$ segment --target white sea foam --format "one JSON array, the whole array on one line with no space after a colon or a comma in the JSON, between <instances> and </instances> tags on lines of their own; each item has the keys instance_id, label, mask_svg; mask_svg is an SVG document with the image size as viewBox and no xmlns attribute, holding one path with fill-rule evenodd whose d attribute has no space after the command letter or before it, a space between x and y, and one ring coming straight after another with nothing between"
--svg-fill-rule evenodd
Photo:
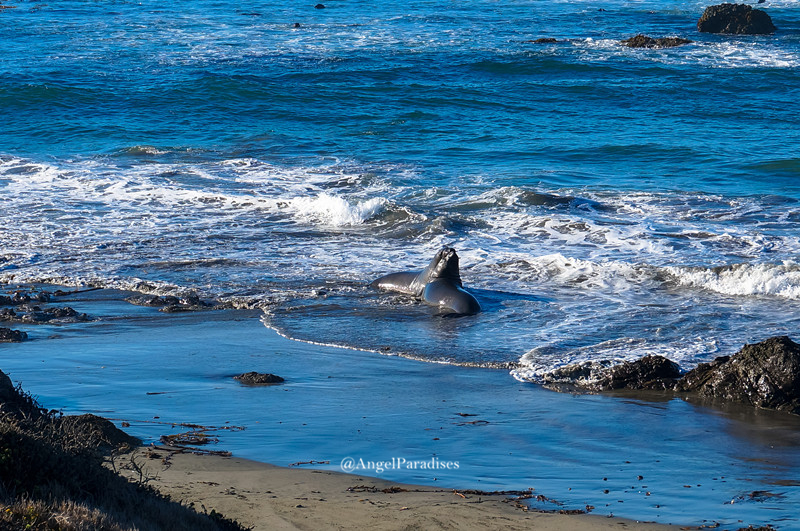
<instances>
[{"instance_id":1,"label":"white sea foam","mask_svg":"<svg viewBox=\"0 0 800 531\"><path fill-rule=\"evenodd\" d=\"M539 383L543 383L549 373L556 369L570 365L590 363L612 365L628 361L634 361L648 355L657 355L665 357L675 362L685 370L694 367L699 359L706 359L720 350L717 340L700 337L682 339L673 343L666 343L656 340L648 340L641 338L623 337L579 348L560 348L556 345L548 345L535 348L525 353L519 360L519 366L511 371L511 375L518 380Z\"/></svg>"},{"instance_id":2,"label":"white sea foam","mask_svg":"<svg viewBox=\"0 0 800 531\"><path fill-rule=\"evenodd\" d=\"M332 226L347 226L361 224L378 214L383 210L387 202L385 198L374 198L358 203L352 203L343 198L325 193L322 193L315 197L305 197L292 199L288 202L296 211L296 217Z\"/></svg>"},{"instance_id":3,"label":"white sea foam","mask_svg":"<svg viewBox=\"0 0 800 531\"><path fill-rule=\"evenodd\" d=\"M726 295L741 296L771 296L797 300L800 299L800 264L792 261L786 261L779 264L737 264L729 266L710 268L666 267L666 269L679 285L708 290Z\"/></svg>"},{"instance_id":4,"label":"white sea foam","mask_svg":"<svg viewBox=\"0 0 800 531\"><path fill-rule=\"evenodd\" d=\"M621 44L619 39L595 39L589 38L584 40L574 40L573 44L580 54L584 54L583 60L604 62L611 58L634 57L638 60L673 65L696 65L714 68L755 68L792 69L800 66L800 56L776 44L752 39L730 40L723 42L704 42L700 41L674 48L652 49L629 48Z\"/></svg>"},{"instance_id":5,"label":"white sea foam","mask_svg":"<svg viewBox=\"0 0 800 531\"><path fill-rule=\"evenodd\" d=\"M654 268L643 264L632 264L621 261L608 261L596 262L565 256L559 253L535 256L511 252L499 252L485 259L480 268L488 268L491 272L484 275L477 269L475 275L491 278L498 275L514 279L518 286L540 286L544 283L562 286L570 286L577 289L604 290L618 293L654 282Z\"/></svg>"}]
</instances>

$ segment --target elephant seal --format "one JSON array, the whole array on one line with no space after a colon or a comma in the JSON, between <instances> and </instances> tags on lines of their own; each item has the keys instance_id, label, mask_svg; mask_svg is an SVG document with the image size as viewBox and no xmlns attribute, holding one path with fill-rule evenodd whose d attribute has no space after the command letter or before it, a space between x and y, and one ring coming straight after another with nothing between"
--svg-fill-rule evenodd
<instances>
[{"instance_id":1,"label":"elephant seal","mask_svg":"<svg viewBox=\"0 0 800 531\"><path fill-rule=\"evenodd\" d=\"M421 272L401 272L388 274L377 279L369 285L374 288L383 291L397 292L413 296L427 303L456 314L468 315L477 313L481 311L481 306L474 296L463 289L459 271L459 260L454 248L444 248L437 253L426 269Z\"/></svg>"}]
</instances>

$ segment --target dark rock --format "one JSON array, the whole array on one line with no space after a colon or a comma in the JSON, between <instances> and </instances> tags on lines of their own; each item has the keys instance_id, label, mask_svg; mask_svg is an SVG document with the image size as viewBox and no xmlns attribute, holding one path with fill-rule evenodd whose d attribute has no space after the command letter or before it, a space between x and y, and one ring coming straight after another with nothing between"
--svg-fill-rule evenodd
<instances>
[{"instance_id":1,"label":"dark rock","mask_svg":"<svg viewBox=\"0 0 800 531\"><path fill-rule=\"evenodd\" d=\"M770 17L765 11L757 9L745 4L737 4L725 3L707 7L698 22L697 27L699 32L730 34L770 34L777 30Z\"/></svg>"},{"instance_id":2,"label":"dark rock","mask_svg":"<svg viewBox=\"0 0 800 531\"><path fill-rule=\"evenodd\" d=\"M200 299L198 295L191 293L184 297L180 298L173 296L166 296L162 297L150 295L137 295L126 298L125 300L132 304L141 306L160 307L162 312L169 313L204 310L213 308L214 304L206 302Z\"/></svg>"},{"instance_id":3,"label":"dark rock","mask_svg":"<svg viewBox=\"0 0 800 531\"><path fill-rule=\"evenodd\" d=\"M680 376L681 372L677 364L662 356L646 356L635 361L627 361L616 364L608 360L578 363L557 369L547 374L544 378L546 387L561 390L571 387L583 388L589 391L609 391L617 389L646 389L659 390L672 389Z\"/></svg>"},{"instance_id":4,"label":"dark rock","mask_svg":"<svg viewBox=\"0 0 800 531\"><path fill-rule=\"evenodd\" d=\"M176 305L180 303L180 299L176 297L170 296L161 297L152 295L136 295L124 299L129 303L140 306L159 307L170 305Z\"/></svg>"},{"instance_id":5,"label":"dark rock","mask_svg":"<svg viewBox=\"0 0 800 531\"><path fill-rule=\"evenodd\" d=\"M324 9L326 6L323 4L319 3L315 5L316 10L317 9Z\"/></svg>"},{"instance_id":6,"label":"dark rock","mask_svg":"<svg viewBox=\"0 0 800 531\"><path fill-rule=\"evenodd\" d=\"M557 43L558 41L557 39L553 38L539 38L537 39L530 42L532 42L536 44L544 44Z\"/></svg>"},{"instance_id":7,"label":"dark rock","mask_svg":"<svg viewBox=\"0 0 800 531\"><path fill-rule=\"evenodd\" d=\"M596 384L607 370L611 367L612 362L605 360L600 361L588 361L564 366L553 370L543 376L543 386L558 391L568 391L574 388L582 388L588 390L597 390Z\"/></svg>"},{"instance_id":8,"label":"dark rock","mask_svg":"<svg viewBox=\"0 0 800 531\"><path fill-rule=\"evenodd\" d=\"M598 385L602 390L625 389L656 389L661 390L673 388L677 379L682 375L679 366L675 363L662 356L651 355L632 362L625 362L611 367L598 381Z\"/></svg>"},{"instance_id":9,"label":"dark rock","mask_svg":"<svg viewBox=\"0 0 800 531\"><path fill-rule=\"evenodd\" d=\"M28 337L27 333L20 331L7 328L0 328L0 342L20 342L24 341Z\"/></svg>"},{"instance_id":10,"label":"dark rock","mask_svg":"<svg viewBox=\"0 0 800 531\"><path fill-rule=\"evenodd\" d=\"M573 386L592 391L603 391L623 389L644 390L659 390L672 389L681 373L677 364L661 356L647 356L635 361L616 364L607 360L575 364L557 369L545 376L545 386L555 389Z\"/></svg>"},{"instance_id":11,"label":"dark rock","mask_svg":"<svg viewBox=\"0 0 800 531\"><path fill-rule=\"evenodd\" d=\"M264 385L281 383L285 381L282 377L268 373L259 373L252 371L253 372L244 373L233 377L244 384L251 385Z\"/></svg>"},{"instance_id":12,"label":"dark rock","mask_svg":"<svg viewBox=\"0 0 800 531\"><path fill-rule=\"evenodd\" d=\"M28 304L31 300L31 296L26 293L18 291L14 293L13 297L11 299L12 304L17 305Z\"/></svg>"},{"instance_id":13,"label":"dark rock","mask_svg":"<svg viewBox=\"0 0 800 531\"><path fill-rule=\"evenodd\" d=\"M775 409L800 414L800 346L786 336L770 338L760 343L745 346L731 357L720 357L710 363L703 363L683 377L676 388L681 391L692 392L704 397L740 402L763 408Z\"/></svg>"},{"instance_id":14,"label":"dark rock","mask_svg":"<svg viewBox=\"0 0 800 531\"><path fill-rule=\"evenodd\" d=\"M45 303L50 301L52 297L52 294L46 291L42 291L34 295L35 296L37 301Z\"/></svg>"},{"instance_id":15,"label":"dark rock","mask_svg":"<svg viewBox=\"0 0 800 531\"><path fill-rule=\"evenodd\" d=\"M43 310L37 306L30 308L25 308L26 312L16 317L16 320L26 323L42 323L56 320L66 323L82 322L89 321L90 317L84 313L80 313L70 307L56 308L48 308Z\"/></svg>"},{"instance_id":16,"label":"dark rock","mask_svg":"<svg viewBox=\"0 0 800 531\"><path fill-rule=\"evenodd\" d=\"M2 308L0 311L0 321L14 320L17 316L16 312L10 308Z\"/></svg>"},{"instance_id":17,"label":"dark rock","mask_svg":"<svg viewBox=\"0 0 800 531\"><path fill-rule=\"evenodd\" d=\"M651 37L640 34L626 40L621 41L621 44L634 48L662 48L675 47L691 43L692 41L684 38L674 37L651 38Z\"/></svg>"}]
</instances>

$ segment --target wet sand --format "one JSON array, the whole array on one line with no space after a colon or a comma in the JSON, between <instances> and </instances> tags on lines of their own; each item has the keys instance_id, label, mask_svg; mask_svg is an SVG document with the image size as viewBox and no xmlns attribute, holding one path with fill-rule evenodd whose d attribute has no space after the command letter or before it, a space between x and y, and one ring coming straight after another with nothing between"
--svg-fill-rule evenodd
<instances>
[{"instance_id":1,"label":"wet sand","mask_svg":"<svg viewBox=\"0 0 800 531\"><path fill-rule=\"evenodd\" d=\"M256 531L307 529L370 529L377 530L454 529L463 530L496 529L521 530L525 529L558 530L618 530L623 529L658 530L679 529L677 527L583 514L566 514L534 512L514 495L489 495L466 491L400 484L370 477L324 471L279 467L238 458L170 452L169 447L141 448L121 461L131 458L141 466L150 483L160 491L199 509L215 510ZM134 479L139 474L129 469L123 473Z\"/></svg>"}]
</instances>

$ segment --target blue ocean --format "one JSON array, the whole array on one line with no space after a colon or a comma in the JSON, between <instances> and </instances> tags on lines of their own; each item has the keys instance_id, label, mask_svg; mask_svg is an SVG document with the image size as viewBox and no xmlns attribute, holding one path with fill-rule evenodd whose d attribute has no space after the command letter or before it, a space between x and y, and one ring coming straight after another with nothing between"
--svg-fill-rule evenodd
<instances>
[{"instance_id":1,"label":"blue ocean","mask_svg":"<svg viewBox=\"0 0 800 531\"><path fill-rule=\"evenodd\" d=\"M323 9L310 3L122 0L42 2L1 0L0 21L0 282L103 287L165 295L191 292L234 308L261 310L263 325L291 339L442 363L505 369L510 386L536 384L544 373L568 363L665 355L686 369L777 334L797 338L800 316L800 6L796 0L768 0L757 7L768 12L779 30L772 36L698 34L696 23L708 3L695 0L560 0L390 1L326 0ZM446 245L459 251L463 284L481 301L483 313L449 319L413 299L371 291L369 281L393 271L420 270ZM633 49L619 42L637 34L686 37L693 43L669 49Z\"/></svg>"}]
</instances>

